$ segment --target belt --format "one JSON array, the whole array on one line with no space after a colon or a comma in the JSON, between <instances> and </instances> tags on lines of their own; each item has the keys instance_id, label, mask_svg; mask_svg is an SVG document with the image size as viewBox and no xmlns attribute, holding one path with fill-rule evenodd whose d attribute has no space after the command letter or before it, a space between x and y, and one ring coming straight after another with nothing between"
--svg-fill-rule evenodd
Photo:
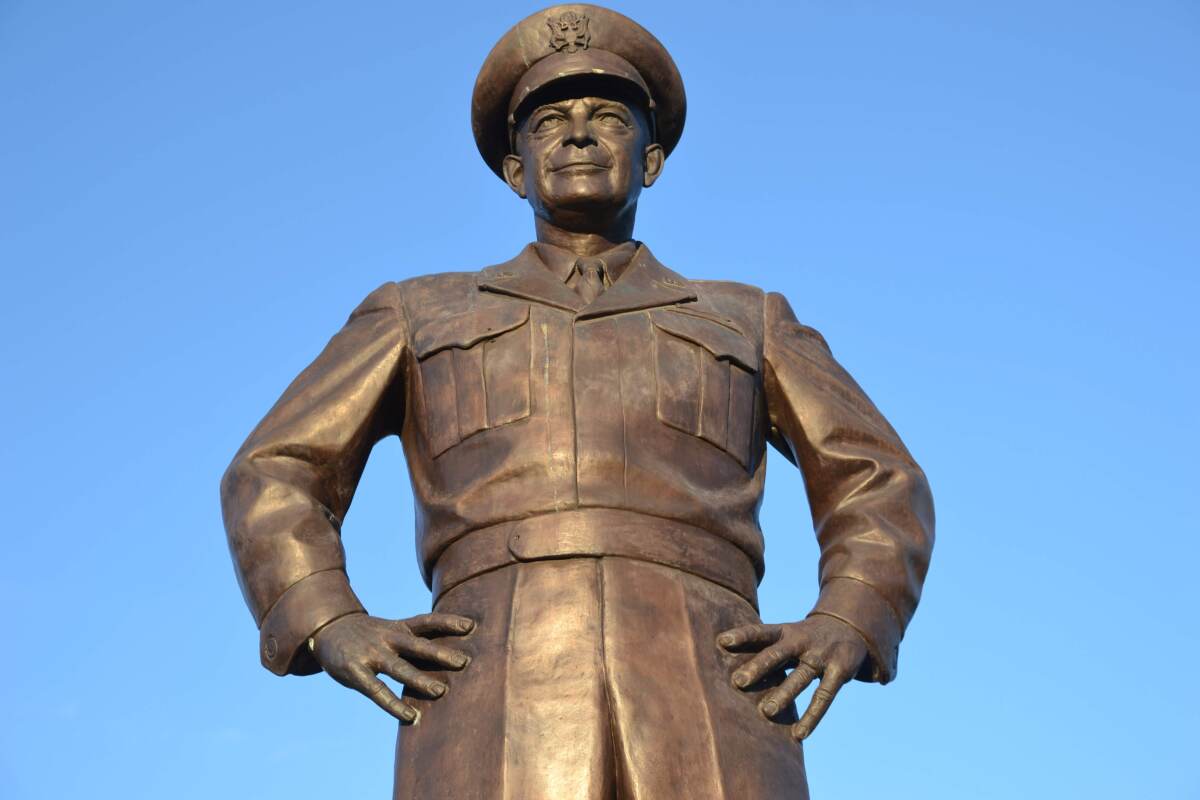
<instances>
[{"instance_id":1,"label":"belt","mask_svg":"<svg viewBox=\"0 0 1200 800\"><path fill-rule=\"evenodd\" d=\"M703 529L673 520L617 509L593 508L551 513L476 529L451 543L440 555L432 571L432 587L434 601L451 588L478 575L512 564L549 559L614 556L646 561L672 567L716 583L742 596L757 609L758 572L749 555L736 545Z\"/></svg>"}]
</instances>

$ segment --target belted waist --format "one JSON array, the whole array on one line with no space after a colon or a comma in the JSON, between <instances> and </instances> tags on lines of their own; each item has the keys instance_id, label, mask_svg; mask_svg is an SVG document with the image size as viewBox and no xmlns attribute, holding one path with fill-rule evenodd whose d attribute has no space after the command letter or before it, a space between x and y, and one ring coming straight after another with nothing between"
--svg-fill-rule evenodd
<instances>
[{"instance_id":1,"label":"belted waist","mask_svg":"<svg viewBox=\"0 0 1200 800\"><path fill-rule=\"evenodd\" d=\"M757 587L759 576L752 559L738 546L706 530L681 522L619 509L591 508L549 513L525 519L506 522L474 530L451 543L438 558L431 573L434 603L447 590L480 574L511 564L547 559L614 556L652 562L684 571L718 584L742 596L757 609Z\"/></svg>"}]
</instances>

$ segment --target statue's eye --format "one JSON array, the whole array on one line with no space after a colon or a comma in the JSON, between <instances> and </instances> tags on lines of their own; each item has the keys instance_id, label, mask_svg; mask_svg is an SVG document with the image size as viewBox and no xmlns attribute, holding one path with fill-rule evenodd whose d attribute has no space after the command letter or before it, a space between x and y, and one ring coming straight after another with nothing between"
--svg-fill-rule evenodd
<instances>
[{"instance_id":1,"label":"statue's eye","mask_svg":"<svg viewBox=\"0 0 1200 800\"><path fill-rule=\"evenodd\" d=\"M602 111L595 116L596 121L606 126L613 127L626 127L628 123L622 115L612 111Z\"/></svg>"},{"instance_id":2,"label":"statue's eye","mask_svg":"<svg viewBox=\"0 0 1200 800\"><path fill-rule=\"evenodd\" d=\"M545 132L557 127L566 120L559 114L546 114L536 119L532 129L534 133Z\"/></svg>"}]
</instances>

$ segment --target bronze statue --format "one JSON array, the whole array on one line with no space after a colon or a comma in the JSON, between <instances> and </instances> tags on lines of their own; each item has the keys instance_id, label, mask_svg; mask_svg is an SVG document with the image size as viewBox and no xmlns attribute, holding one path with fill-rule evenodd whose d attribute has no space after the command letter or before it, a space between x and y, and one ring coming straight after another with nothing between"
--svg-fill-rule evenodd
<instances>
[{"instance_id":1,"label":"bronze statue","mask_svg":"<svg viewBox=\"0 0 1200 800\"><path fill-rule=\"evenodd\" d=\"M734 282L691 281L663 265L633 234L638 194L655 183L682 131L686 100L679 72L661 43L634 22L603 7L573 4L551 7L520 22L499 41L480 70L471 107L475 138L486 163L533 208L537 239L510 260L474 273L444 273L384 284L365 299L317 359L291 385L237 453L221 484L225 522L240 584L261 631L261 662L277 675L326 672L399 718L394 798L511 798L519 800L808 797L801 745L851 678L885 683L895 675L898 643L917 603L933 542L933 508L925 477L895 433L814 330L799 323L783 296ZM418 546L434 612L400 622L367 615L345 576L340 527L373 444L389 434L402 438L415 497ZM766 625L757 614L756 587L763 573L763 538L758 522L768 442L803 471L821 552L819 600L803 621ZM801 716L792 701L819 678ZM402 700L377 676L404 683Z\"/></svg>"}]
</instances>

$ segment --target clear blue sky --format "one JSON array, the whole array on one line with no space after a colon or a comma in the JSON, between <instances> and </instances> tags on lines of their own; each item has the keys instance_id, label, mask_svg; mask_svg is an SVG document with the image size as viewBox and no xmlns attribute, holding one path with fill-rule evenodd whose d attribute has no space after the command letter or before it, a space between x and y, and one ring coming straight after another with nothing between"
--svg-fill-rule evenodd
<instances>
[{"instance_id":1,"label":"clear blue sky","mask_svg":"<svg viewBox=\"0 0 1200 800\"><path fill-rule=\"evenodd\" d=\"M929 474L937 501L939 538L924 599L903 646L895 684L849 686L807 748L814 798L1200 798L1196 722L1200 719L1196 404L1200 246L1200 7L1194 0L1001 2L816 0L781 4L617 2L667 44L683 72L690 100L688 127L660 182L644 197L637 232L666 264L693 278L734 278L784 292L890 417ZM387 798L390 784L394 724L370 704L324 677L277 679L258 666L255 629L235 585L218 512L218 478L243 436L369 290L385 280L486 265L511 256L533 235L529 212L478 160L468 128L469 92L482 57L507 27L539 5L508 3L135 2L0 0L0 245L6 543L1 561L0 796L7 798ZM413 557L411 500L398 443L377 447L345 528L352 580L373 613L404 617L428 609ZM763 613L777 622L802 617L815 597L815 549L798 473L774 456L762 520L769 544Z\"/></svg>"}]
</instances>

